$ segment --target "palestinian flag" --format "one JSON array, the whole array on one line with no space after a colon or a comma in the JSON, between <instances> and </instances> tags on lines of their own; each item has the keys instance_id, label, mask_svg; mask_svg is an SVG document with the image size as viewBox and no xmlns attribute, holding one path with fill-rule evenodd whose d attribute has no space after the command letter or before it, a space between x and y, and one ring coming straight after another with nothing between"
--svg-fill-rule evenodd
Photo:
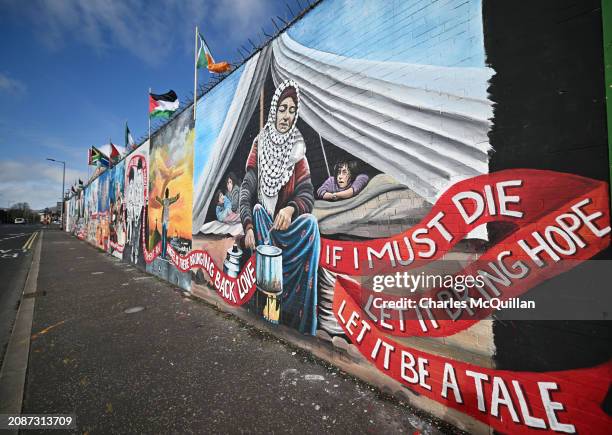
<instances>
[{"instance_id":1,"label":"palestinian flag","mask_svg":"<svg viewBox=\"0 0 612 435\"><path fill-rule=\"evenodd\" d=\"M112 142L110 142L111 152L109 158L110 156L110 161L114 162L113 163L117 162L120 158L121 157L121 153L119 151Z\"/></svg>"},{"instance_id":2,"label":"palestinian flag","mask_svg":"<svg viewBox=\"0 0 612 435\"><path fill-rule=\"evenodd\" d=\"M178 97L174 91L171 90L165 94L160 95L149 93L149 114L150 118L154 118L167 119L179 108L179 102Z\"/></svg>"},{"instance_id":3,"label":"palestinian flag","mask_svg":"<svg viewBox=\"0 0 612 435\"><path fill-rule=\"evenodd\" d=\"M126 152L130 150L134 149L137 147L129 129L127 122L126 121L125 130L125 146Z\"/></svg>"},{"instance_id":4,"label":"palestinian flag","mask_svg":"<svg viewBox=\"0 0 612 435\"><path fill-rule=\"evenodd\" d=\"M201 34L198 33L199 40L200 46L198 53L197 68L207 68L210 72L217 73L223 73L228 71L232 68L228 62L216 62L212 56L211 52Z\"/></svg>"}]
</instances>

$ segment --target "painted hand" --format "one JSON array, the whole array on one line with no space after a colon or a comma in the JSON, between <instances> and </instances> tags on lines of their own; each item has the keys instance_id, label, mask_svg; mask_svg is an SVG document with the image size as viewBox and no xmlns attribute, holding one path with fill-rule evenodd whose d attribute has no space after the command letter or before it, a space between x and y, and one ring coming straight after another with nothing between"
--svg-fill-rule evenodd
<instances>
[{"instance_id":1,"label":"painted hand","mask_svg":"<svg viewBox=\"0 0 612 435\"><path fill-rule=\"evenodd\" d=\"M272 229L275 230L285 231L290 225L292 221L292 217L295 210L291 205L280 210L275 219Z\"/></svg>"},{"instance_id":2,"label":"painted hand","mask_svg":"<svg viewBox=\"0 0 612 435\"><path fill-rule=\"evenodd\" d=\"M255 249L256 246L254 232L252 228L251 228L246 231L244 242L246 247L250 249Z\"/></svg>"}]
</instances>

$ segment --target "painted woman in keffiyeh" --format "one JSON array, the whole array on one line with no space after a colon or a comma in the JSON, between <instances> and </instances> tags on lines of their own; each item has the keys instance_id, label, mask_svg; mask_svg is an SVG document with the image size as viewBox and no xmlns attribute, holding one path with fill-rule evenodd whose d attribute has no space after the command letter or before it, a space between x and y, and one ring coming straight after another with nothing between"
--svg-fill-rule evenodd
<instances>
[{"instance_id":1,"label":"painted woman in keffiyeh","mask_svg":"<svg viewBox=\"0 0 612 435\"><path fill-rule=\"evenodd\" d=\"M283 271L283 292L280 297L281 303L281 322L297 329L301 332L314 335L316 331L317 273L320 251L320 237L317 222L311 213L314 203L314 192L308 163L305 154L305 141L296 126L299 110L299 88L295 82L288 80L278 86L273 97L267 122L254 141L246 163L246 174L240 190L240 215L245 234L245 246L252 249L261 244L269 237L272 244L282 249Z\"/></svg>"}]
</instances>

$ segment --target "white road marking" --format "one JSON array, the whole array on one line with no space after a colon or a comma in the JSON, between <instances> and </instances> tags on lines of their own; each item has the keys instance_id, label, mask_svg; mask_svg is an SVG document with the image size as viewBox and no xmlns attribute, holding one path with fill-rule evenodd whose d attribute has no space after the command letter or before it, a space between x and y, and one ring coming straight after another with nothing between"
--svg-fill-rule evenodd
<instances>
[{"instance_id":1,"label":"white road marking","mask_svg":"<svg viewBox=\"0 0 612 435\"><path fill-rule=\"evenodd\" d=\"M27 235L31 233L24 233L22 234L16 235L11 237L7 237L2 239L0 239L0 242L13 239L22 237Z\"/></svg>"}]
</instances>

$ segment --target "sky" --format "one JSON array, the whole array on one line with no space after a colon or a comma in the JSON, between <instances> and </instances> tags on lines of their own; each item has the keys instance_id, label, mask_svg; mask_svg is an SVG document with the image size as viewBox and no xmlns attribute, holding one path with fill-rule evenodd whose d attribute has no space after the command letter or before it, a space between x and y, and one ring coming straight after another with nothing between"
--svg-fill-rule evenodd
<instances>
[{"instance_id":1,"label":"sky","mask_svg":"<svg viewBox=\"0 0 612 435\"><path fill-rule=\"evenodd\" d=\"M287 5L296 13L307 4L306 0L172 0L157 1L120 0L0 0L0 143L0 208L18 202L28 202L34 210L53 206L61 197L62 165L45 160L51 158L66 161L66 189L79 178L86 181L88 176L87 151L91 145L100 146L112 140L117 145L124 145L124 128L126 120L136 140L147 133L148 89L152 88L154 93L164 93L173 88L181 99L191 98L193 93L194 27L198 25L216 60L241 61L237 47L250 47L249 38L257 44L263 40L261 28L271 35L275 28L269 18L279 16L288 21L292 15ZM209 73L200 70L200 84L205 84Z\"/></svg>"}]
</instances>

